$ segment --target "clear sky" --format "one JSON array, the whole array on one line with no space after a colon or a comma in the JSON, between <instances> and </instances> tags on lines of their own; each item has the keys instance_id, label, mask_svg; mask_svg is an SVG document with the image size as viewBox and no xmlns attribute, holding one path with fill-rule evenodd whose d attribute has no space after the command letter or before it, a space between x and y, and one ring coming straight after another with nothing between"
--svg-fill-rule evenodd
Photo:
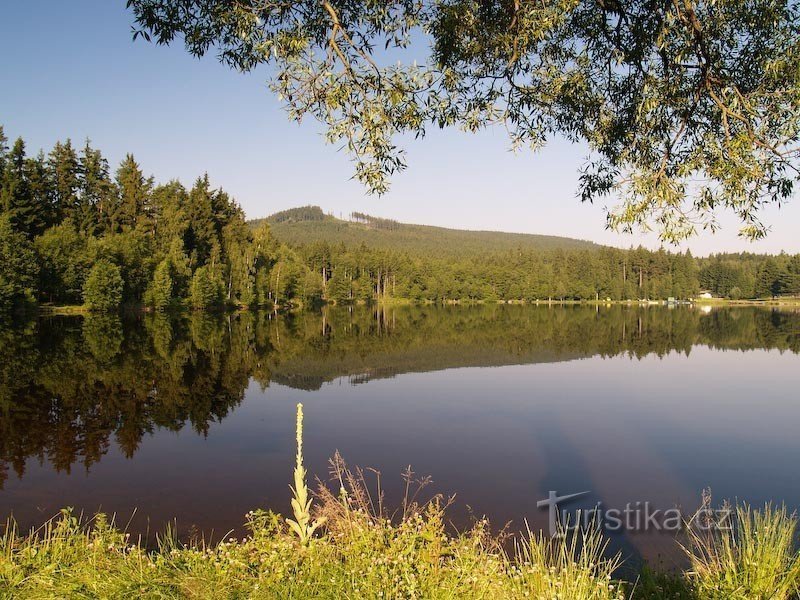
<instances>
[{"instance_id":1,"label":"clear sky","mask_svg":"<svg viewBox=\"0 0 800 600\"><path fill-rule=\"evenodd\" d=\"M352 168L346 155L324 142L319 125L311 120L298 125L288 120L275 96L266 88L266 73L243 75L230 70L211 57L195 60L180 46L160 47L131 39L131 19L122 0L27 0L0 2L0 120L9 138L24 137L32 154L68 137L80 145L88 136L115 167L127 151L133 153L145 171L161 181L176 177L188 185L203 172L237 199L249 217L258 217L298 205L315 204L338 216L360 211L401 221L470 229L486 229L570 236L623 247L634 245L659 246L655 235L618 235L605 230L602 205L583 205L576 199L577 173L585 149L556 139L542 152L511 154L505 133L498 129L474 135L456 131L436 132L407 146L409 170L393 179L392 191L380 198L367 196L359 183L351 180ZM702 234L687 244L697 255L720 251L800 252L800 204L797 200L762 213L772 230L767 240L751 243L738 238L735 218L722 218L723 232Z\"/></svg>"}]
</instances>

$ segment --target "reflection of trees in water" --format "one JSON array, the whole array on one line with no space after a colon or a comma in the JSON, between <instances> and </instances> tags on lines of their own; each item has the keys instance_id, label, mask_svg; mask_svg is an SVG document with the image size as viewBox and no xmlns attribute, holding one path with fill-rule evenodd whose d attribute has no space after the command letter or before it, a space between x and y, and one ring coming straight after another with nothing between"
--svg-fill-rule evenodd
<instances>
[{"instance_id":1,"label":"reflection of trees in water","mask_svg":"<svg viewBox=\"0 0 800 600\"><path fill-rule=\"evenodd\" d=\"M128 458L134 455L144 435L160 428L177 431L189 424L196 433L206 435L211 423L223 419L241 400L250 377L267 387L271 381L311 390L337 377L350 376L354 383L411 371L427 371L460 366L484 366L556 361L593 355L612 356L623 352L635 357L679 351L687 354L696 343L731 349L775 348L800 353L800 314L753 309L718 310L704 316L697 311L626 307L543 307L483 306L474 308L454 307L343 308L281 316L249 312L232 315L197 313L180 315L148 314L130 322L106 315L44 319L0 328L0 487L12 469L21 477L28 457L49 461L56 470L68 471L78 462L87 469L107 451L113 441Z\"/></svg>"}]
</instances>

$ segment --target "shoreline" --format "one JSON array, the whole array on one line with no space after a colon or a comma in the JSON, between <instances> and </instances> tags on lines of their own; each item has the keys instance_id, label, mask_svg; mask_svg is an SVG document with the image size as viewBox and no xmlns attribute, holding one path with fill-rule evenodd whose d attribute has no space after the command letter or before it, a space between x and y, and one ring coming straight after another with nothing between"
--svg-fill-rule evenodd
<instances>
[{"instance_id":1,"label":"shoreline","mask_svg":"<svg viewBox=\"0 0 800 600\"><path fill-rule=\"evenodd\" d=\"M687 300L671 303L665 300L500 300L493 301L475 300L418 301L406 298L391 298L375 300L369 302L361 301L346 303L326 302L321 306L356 306L371 305L383 307L406 306L471 306L496 304L502 305L537 306L638 306L642 307L659 306L673 307L678 306L705 307L775 307L800 308L800 298L788 298L732 300L720 298ZM174 314L178 313L207 312L233 313L257 310L266 310L281 312L303 309L303 306L274 307L220 307L212 309L195 309L187 307L177 307L165 310L156 310L143 306L133 306L122 309L122 312ZM93 314L109 314L102 311L94 311L83 305L62 305L40 304L32 312L36 312L38 316L69 316Z\"/></svg>"}]
</instances>

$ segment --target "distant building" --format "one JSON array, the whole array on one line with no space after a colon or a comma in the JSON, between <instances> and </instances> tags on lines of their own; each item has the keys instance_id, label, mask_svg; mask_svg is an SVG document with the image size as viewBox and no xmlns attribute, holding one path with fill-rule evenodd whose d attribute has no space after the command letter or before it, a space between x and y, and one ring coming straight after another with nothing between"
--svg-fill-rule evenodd
<instances>
[{"instance_id":1,"label":"distant building","mask_svg":"<svg viewBox=\"0 0 800 600\"><path fill-rule=\"evenodd\" d=\"M710 291L706 290L702 290L704 291L700 291L697 297L700 299L713 299L713 295Z\"/></svg>"}]
</instances>

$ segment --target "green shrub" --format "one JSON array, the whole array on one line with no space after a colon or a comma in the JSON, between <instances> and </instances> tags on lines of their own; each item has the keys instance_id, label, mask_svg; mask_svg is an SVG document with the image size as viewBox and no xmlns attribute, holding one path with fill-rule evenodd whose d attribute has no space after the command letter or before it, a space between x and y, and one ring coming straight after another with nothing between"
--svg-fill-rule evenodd
<instances>
[{"instance_id":1,"label":"green shrub","mask_svg":"<svg viewBox=\"0 0 800 600\"><path fill-rule=\"evenodd\" d=\"M121 304L124 284L119 267L105 259L100 259L90 270L83 287L83 297L85 305L91 310L110 311L118 309Z\"/></svg>"}]
</instances>

